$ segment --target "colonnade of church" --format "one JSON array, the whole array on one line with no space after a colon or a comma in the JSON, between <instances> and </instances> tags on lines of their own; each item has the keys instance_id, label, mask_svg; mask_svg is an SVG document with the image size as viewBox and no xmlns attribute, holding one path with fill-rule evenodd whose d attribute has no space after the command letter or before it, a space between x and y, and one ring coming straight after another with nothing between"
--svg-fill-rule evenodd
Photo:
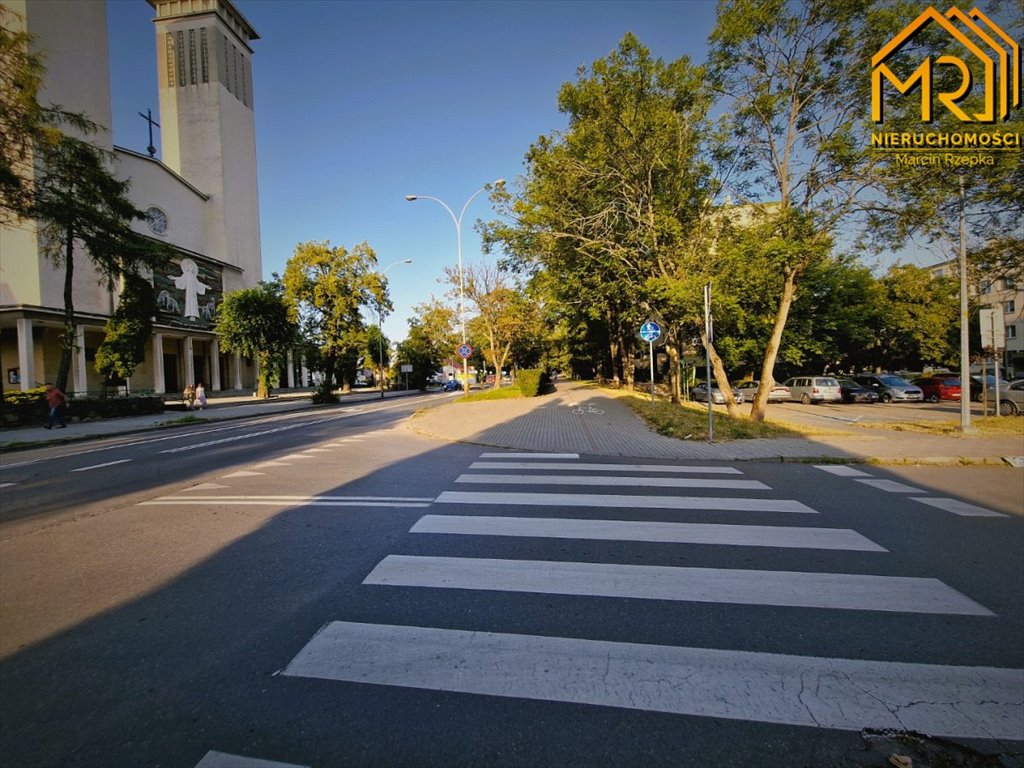
<instances>
[{"instance_id":1,"label":"colonnade of church","mask_svg":"<svg viewBox=\"0 0 1024 768\"><path fill-rule=\"evenodd\" d=\"M236 354L227 355L223 365L218 339L210 336L174 335L158 332L152 335L147 363L138 370L129 385L135 391L150 390L158 394L176 394L187 384L204 383L209 391L254 389L259 375L258 362L247 360ZM51 359L41 365L45 370L37 371L37 362L43 360L37 354L33 320L29 318L17 318L18 387L22 390L32 389L43 383L37 376L41 375L51 382L56 378L56 370ZM89 362L87 358L86 332L97 333L98 329L78 323L75 330L75 343L68 388L74 395L85 396L89 391ZM310 386L312 382L304 357L288 351L285 380L278 386L290 388ZM167 360L173 361L175 370L166 370ZM196 370L197 359L205 370ZM198 347L200 355L195 354Z\"/></svg>"}]
</instances>

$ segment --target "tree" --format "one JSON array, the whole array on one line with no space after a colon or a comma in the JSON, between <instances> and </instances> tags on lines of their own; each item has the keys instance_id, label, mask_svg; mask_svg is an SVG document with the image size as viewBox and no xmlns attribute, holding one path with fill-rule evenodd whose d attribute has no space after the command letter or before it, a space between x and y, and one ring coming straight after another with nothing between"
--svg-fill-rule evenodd
<instances>
[{"instance_id":1,"label":"tree","mask_svg":"<svg viewBox=\"0 0 1024 768\"><path fill-rule=\"evenodd\" d=\"M298 341L298 327L293 318L291 308L284 298L283 289L279 282L261 282L256 288L238 290L225 294L218 309L215 330L225 351L241 355L256 360L259 367L257 397L266 398L275 379L277 370L286 358L288 349Z\"/></svg>"},{"instance_id":2,"label":"tree","mask_svg":"<svg viewBox=\"0 0 1024 768\"><path fill-rule=\"evenodd\" d=\"M145 359L145 348L153 328L153 319L159 310L150 280L135 274L127 274L124 279L118 307L106 324L105 337L96 352L95 369L108 380L118 378L128 379L132 376L136 368Z\"/></svg>"},{"instance_id":3,"label":"tree","mask_svg":"<svg viewBox=\"0 0 1024 768\"><path fill-rule=\"evenodd\" d=\"M400 364L412 366L412 370L409 374L409 381L412 386L421 390L425 390L432 375L441 367L443 359L439 350L431 338L430 334L425 325L417 318L412 318L408 321L409 330L405 340L398 344L397 351L397 359Z\"/></svg>"},{"instance_id":4,"label":"tree","mask_svg":"<svg viewBox=\"0 0 1024 768\"><path fill-rule=\"evenodd\" d=\"M382 388L386 386L387 380L386 372L391 368L391 343L382 332L381 327L375 324L365 328L366 344L362 354L365 361L372 361L372 365L366 366L374 369L376 378Z\"/></svg>"},{"instance_id":5,"label":"tree","mask_svg":"<svg viewBox=\"0 0 1024 768\"><path fill-rule=\"evenodd\" d=\"M526 156L528 170L518 198L499 192L494 196L506 221L489 224L485 231L488 243L499 243L519 267L551 271L558 301L577 327L601 327L600 336L607 340L613 380L633 386L632 357L636 329L652 309L649 278L675 272L675 253L683 247L691 226L708 200L707 167L699 160L698 151L708 105L701 68L691 66L686 58L669 63L654 58L633 34L627 34L612 54L579 71L577 81L561 86L558 108L570 117L567 131L539 138Z\"/></svg>"},{"instance_id":6,"label":"tree","mask_svg":"<svg viewBox=\"0 0 1024 768\"><path fill-rule=\"evenodd\" d=\"M376 271L377 258L372 248L364 242L349 250L342 246L332 247L328 241L299 243L287 264L282 279L285 296L291 308L291 320L301 323L307 337L319 348L324 367L324 392L331 392L336 382L348 388L354 383L356 364L367 343L366 332L360 311L360 307L371 307L382 312L392 309L388 296L386 279Z\"/></svg>"},{"instance_id":7,"label":"tree","mask_svg":"<svg viewBox=\"0 0 1024 768\"><path fill-rule=\"evenodd\" d=\"M865 108L855 73L870 71L867 19L874 0L807 0L798 4L783 0L726 0L720 4L716 26L712 34L709 67L722 109L733 116L730 146L738 159L737 178L730 189L743 203L757 207L762 224L773 230L766 256L772 269L781 276L774 320L761 365L760 384L751 413L753 420L764 420L770 384L786 324L802 278L816 261L829 254L834 229L859 211L860 196L873 180L861 117Z\"/></svg>"}]
</instances>

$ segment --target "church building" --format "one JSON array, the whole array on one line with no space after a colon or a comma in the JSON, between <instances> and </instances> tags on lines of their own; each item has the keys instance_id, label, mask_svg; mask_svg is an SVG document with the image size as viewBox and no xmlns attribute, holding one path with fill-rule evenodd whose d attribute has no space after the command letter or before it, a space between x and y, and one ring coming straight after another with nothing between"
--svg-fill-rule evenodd
<instances>
[{"instance_id":1,"label":"church building","mask_svg":"<svg viewBox=\"0 0 1024 768\"><path fill-rule=\"evenodd\" d=\"M132 392L178 393L188 384L203 381L210 391L253 389L256 379L255 362L221 352L213 329L216 310L225 293L255 286L262 278L252 72L252 45L260 36L229 0L134 0L148 3L154 10L160 114L151 118L159 127L161 157L151 145L146 155L113 145L110 131L89 138L117 155L114 174L131 182L129 196L148 216L133 226L137 231L170 244L177 254L166 268L151 276L160 309L146 356L127 385ZM5 390L33 388L56 378L61 352L64 271L43 255L39 228L34 220L0 228L0 358ZM38 99L43 104L58 104L110 129L112 122L106 0L0 0L17 15L45 58L46 74ZM77 341L68 388L77 395L102 391L104 383L94 366L95 351L104 337L104 325L118 304L118 292L107 290L86 254L76 254L74 292Z\"/></svg>"}]
</instances>

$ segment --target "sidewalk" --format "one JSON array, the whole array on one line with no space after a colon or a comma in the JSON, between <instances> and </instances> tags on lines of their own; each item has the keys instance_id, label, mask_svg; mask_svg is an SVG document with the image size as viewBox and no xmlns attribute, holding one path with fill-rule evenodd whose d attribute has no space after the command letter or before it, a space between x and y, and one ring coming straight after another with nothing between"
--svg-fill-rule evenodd
<instances>
[{"instance_id":1,"label":"sidewalk","mask_svg":"<svg viewBox=\"0 0 1024 768\"><path fill-rule=\"evenodd\" d=\"M723 461L750 460L841 460L853 462L954 464L965 463L1024 465L1024 436L936 436L919 433L850 428L843 433L802 438L755 439L712 443L667 438L652 431L630 408L611 395L575 382L559 382L555 394L534 398L465 402L446 400L415 415L406 424L412 431L432 438L522 451L572 453L640 458ZM312 405L309 390L291 390L262 401L248 396L213 397L205 411L172 411L146 416L128 417L70 424L66 430L47 430L40 426L0 430L0 451L166 428L167 424L190 414L205 421L219 421L251 416L332 407ZM341 398L341 404L380 400L380 391L358 391ZM412 393L386 393L389 399Z\"/></svg>"},{"instance_id":2,"label":"sidewalk","mask_svg":"<svg viewBox=\"0 0 1024 768\"><path fill-rule=\"evenodd\" d=\"M326 407L312 404L310 398L314 390L310 389L278 390L269 399L258 399L249 394L210 396L206 410L169 410L162 413L69 423L66 429L47 430L41 423L37 426L0 429L0 452L26 447L62 443L141 432L168 427L169 423L191 416L206 421L221 421L254 416ZM345 405L356 402L377 401L381 399L379 390L354 390L352 394L340 396L340 404ZM387 399L409 395L415 392L386 392Z\"/></svg>"},{"instance_id":3,"label":"sidewalk","mask_svg":"<svg viewBox=\"0 0 1024 768\"><path fill-rule=\"evenodd\" d=\"M842 434L797 438L758 439L711 443L668 438L653 432L629 407L610 395L574 382L558 382L557 393L536 398L451 403L419 413L409 424L418 433L441 439L496 447L544 452L561 452L624 457L727 461L744 460L846 460L854 462L957 464L962 462L1021 466L1024 455L1024 436L977 437L973 436L937 436L918 433L852 428Z\"/></svg>"}]
</instances>

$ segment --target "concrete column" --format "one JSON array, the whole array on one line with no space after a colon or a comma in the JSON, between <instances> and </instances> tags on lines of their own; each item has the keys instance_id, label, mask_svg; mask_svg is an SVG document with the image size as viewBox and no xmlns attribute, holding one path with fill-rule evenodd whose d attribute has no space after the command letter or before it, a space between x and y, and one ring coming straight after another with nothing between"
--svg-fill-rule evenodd
<instances>
[{"instance_id":1,"label":"concrete column","mask_svg":"<svg viewBox=\"0 0 1024 768\"><path fill-rule=\"evenodd\" d=\"M185 336L183 343L184 369L185 377L184 386L195 385L194 349L193 340L192 336Z\"/></svg>"},{"instance_id":2,"label":"concrete column","mask_svg":"<svg viewBox=\"0 0 1024 768\"><path fill-rule=\"evenodd\" d=\"M306 365L306 359L304 355L300 356L301 376L301 387L310 387L309 371Z\"/></svg>"},{"instance_id":3,"label":"concrete column","mask_svg":"<svg viewBox=\"0 0 1024 768\"><path fill-rule=\"evenodd\" d=\"M293 351L289 350L287 354L287 385L289 389L294 389L295 387L294 362Z\"/></svg>"},{"instance_id":4,"label":"concrete column","mask_svg":"<svg viewBox=\"0 0 1024 768\"><path fill-rule=\"evenodd\" d=\"M154 391L158 394L166 394L166 383L163 353L163 335L159 333L153 335L152 345L153 365L153 385Z\"/></svg>"},{"instance_id":5,"label":"concrete column","mask_svg":"<svg viewBox=\"0 0 1024 768\"><path fill-rule=\"evenodd\" d=\"M235 390L242 390L242 363L241 356L237 354L232 355L233 367L233 384L232 388Z\"/></svg>"},{"instance_id":6,"label":"concrete column","mask_svg":"<svg viewBox=\"0 0 1024 768\"><path fill-rule=\"evenodd\" d=\"M18 359L20 382L19 387L22 391L30 389L35 386L33 323L31 319L25 318L18 318L16 322L17 328Z\"/></svg>"},{"instance_id":7,"label":"concrete column","mask_svg":"<svg viewBox=\"0 0 1024 768\"><path fill-rule=\"evenodd\" d=\"M76 347L73 358L73 370L74 388L73 390L75 394L85 396L88 390L86 353L85 346L85 329L83 325L77 325L75 332L75 343Z\"/></svg>"},{"instance_id":8,"label":"concrete column","mask_svg":"<svg viewBox=\"0 0 1024 768\"><path fill-rule=\"evenodd\" d=\"M220 365L219 342L215 337L210 343L211 373L211 378L210 385L212 391L221 391L220 370Z\"/></svg>"}]
</instances>

